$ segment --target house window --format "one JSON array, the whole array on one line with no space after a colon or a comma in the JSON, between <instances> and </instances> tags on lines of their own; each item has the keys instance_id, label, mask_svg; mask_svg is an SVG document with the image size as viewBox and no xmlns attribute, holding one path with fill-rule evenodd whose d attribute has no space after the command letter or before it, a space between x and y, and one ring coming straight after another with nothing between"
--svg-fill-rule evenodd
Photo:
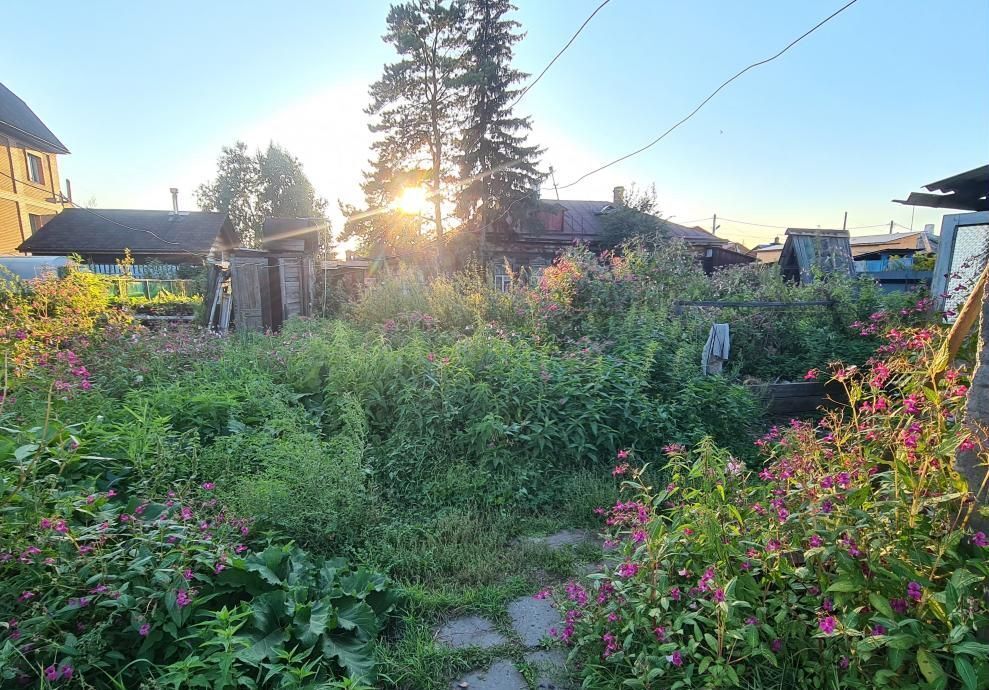
<instances>
[{"instance_id":1,"label":"house window","mask_svg":"<svg viewBox=\"0 0 989 690\"><path fill-rule=\"evenodd\" d=\"M29 222L32 236L34 234L50 220L55 216L52 214L45 214L41 215L37 214L28 214Z\"/></svg>"},{"instance_id":2,"label":"house window","mask_svg":"<svg viewBox=\"0 0 989 690\"><path fill-rule=\"evenodd\" d=\"M27 153L28 174L30 181L39 184L45 184L43 159L39 156L31 153Z\"/></svg>"},{"instance_id":3,"label":"house window","mask_svg":"<svg viewBox=\"0 0 989 690\"><path fill-rule=\"evenodd\" d=\"M494 277L494 284L496 289L502 292L507 292L511 289L512 277L504 274L496 274Z\"/></svg>"}]
</instances>

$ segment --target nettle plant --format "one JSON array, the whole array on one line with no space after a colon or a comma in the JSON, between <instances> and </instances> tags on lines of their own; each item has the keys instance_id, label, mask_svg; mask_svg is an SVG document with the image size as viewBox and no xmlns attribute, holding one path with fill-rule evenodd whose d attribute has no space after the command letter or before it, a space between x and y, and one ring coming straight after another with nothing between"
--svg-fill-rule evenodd
<instances>
[{"instance_id":1,"label":"nettle plant","mask_svg":"<svg viewBox=\"0 0 989 690\"><path fill-rule=\"evenodd\" d=\"M680 447L668 447L670 482L654 488L624 460L616 469L628 497L603 511L619 561L612 573L594 576L589 587L572 582L559 597L566 624L557 636L575 648L571 658L583 664L584 687L675 688L688 687L989 688L987 581L989 538L967 527L978 487L969 487L952 468L955 452L974 447L961 419L967 387L962 372L948 368L931 330L894 331L881 359L862 369L834 367L833 376L847 389L848 406L826 414L818 425L794 421L757 441L768 461L758 476L749 476L743 464L706 441L690 452Z\"/></svg>"},{"instance_id":2,"label":"nettle plant","mask_svg":"<svg viewBox=\"0 0 989 690\"><path fill-rule=\"evenodd\" d=\"M394 601L383 575L350 568L344 560L316 559L290 544L255 545L248 520L231 515L216 499L214 483L177 485L158 501L144 498L143 486L124 469L114 475L111 459L85 454L84 426L48 421L45 427L28 429L0 428L0 629L0 686L36 687L45 681L53 686L135 687L154 678L164 687L227 687L288 688L328 682L344 676L370 681L374 674L372 643Z\"/></svg>"}]
</instances>

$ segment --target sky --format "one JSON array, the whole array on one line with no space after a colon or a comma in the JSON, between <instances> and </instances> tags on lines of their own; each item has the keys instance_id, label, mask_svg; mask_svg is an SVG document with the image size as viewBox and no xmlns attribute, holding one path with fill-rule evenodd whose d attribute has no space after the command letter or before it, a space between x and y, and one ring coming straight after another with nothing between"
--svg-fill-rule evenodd
<instances>
[{"instance_id":1,"label":"sky","mask_svg":"<svg viewBox=\"0 0 989 690\"><path fill-rule=\"evenodd\" d=\"M194 188L213 176L220 148L241 139L256 148L274 140L299 158L315 187L335 212L337 199L360 205L359 177L368 160L367 89L394 55L381 38L389 3L383 0L235 0L150 2L54 0L47 4L41 50L37 30L6 32L0 47L0 80L25 101L73 152L60 159L62 177L71 179L74 201L102 208L170 208L169 187L179 187L181 208L195 209ZM778 59L751 71L728 86L691 119L650 150L559 192L560 198L609 200L616 185L656 185L661 213L674 221L710 227L718 215L718 234L749 246L774 239L787 227L841 227L845 211L853 235L887 232L890 220L903 227L940 226L942 212L890 203L929 182L989 163L989 0L861 0ZM611 0L515 109L533 119L532 141L545 147L543 167L553 166L559 186L644 144L686 115L722 82L747 64L769 57L843 4L840 0ZM516 48L516 67L538 74L601 0L515 0L526 37ZM14 2L2 12L9 26L39 27L37 6Z\"/></svg>"}]
</instances>

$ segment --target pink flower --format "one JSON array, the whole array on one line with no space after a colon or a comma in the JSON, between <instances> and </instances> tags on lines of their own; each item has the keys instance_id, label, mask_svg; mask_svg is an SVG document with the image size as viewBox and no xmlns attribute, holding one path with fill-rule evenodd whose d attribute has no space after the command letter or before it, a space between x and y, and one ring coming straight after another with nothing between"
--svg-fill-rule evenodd
<instances>
[{"instance_id":1,"label":"pink flower","mask_svg":"<svg viewBox=\"0 0 989 690\"><path fill-rule=\"evenodd\" d=\"M139 635L142 637L147 637L151 629L151 624L145 623L140 626L139 631Z\"/></svg>"},{"instance_id":2,"label":"pink flower","mask_svg":"<svg viewBox=\"0 0 989 690\"><path fill-rule=\"evenodd\" d=\"M783 646L782 640L778 638L771 641L771 651L774 653L779 653Z\"/></svg>"},{"instance_id":3,"label":"pink flower","mask_svg":"<svg viewBox=\"0 0 989 690\"><path fill-rule=\"evenodd\" d=\"M815 548L820 547L823 543L823 541L818 535L814 534L809 538L808 543L810 547Z\"/></svg>"},{"instance_id":4,"label":"pink flower","mask_svg":"<svg viewBox=\"0 0 989 690\"><path fill-rule=\"evenodd\" d=\"M975 546L983 548L989 547L989 539L984 532L980 531L974 534L971 538L971 543Z\"/></svg>"},{"instance_id":5,"label":"pink flower","mask_svg":"<svg viewBox=\"0 0 989 690\"><path fill-rule=\"evenodd\" d=\"M819 376L819 371L816 367L808 371L804 376L804 380L816 380Z\"/></svg>"},{"instance_id":6,"label":"pink flower","mask_svg":"<svg viewBox=\"0 0 989 690\"><path fill-rule=\"evenodd\" d=\"M627 463L623 463L614 467L612 473L613 477L622 475L626 474L629 469L629 465Z\"/></svg>"},{"instance_id":7,"label":"pink flower","mask_svg":"<svg viewBox=\"0 0 989 690\"><path fill-rule=\"evenodd\" d=\"M971 437L972 436L966 436L959 445L959 450L964 451L970 451L975 449L975 444Z\"/></svg>"},{"instance_id":8,"label":"pink flower","mask_svg":"<svg viewBox=\"0 0 989 690\"><path fill-rule=\"evenodd\" d=\"M29 591L24 591L18 598L18 602L26 602L34 598L37 595L33 592Z\"/></svg>"},{"instance_id":9,"label":"pink flower","mask_svg":"<svg viewBox=\"0 0 989 690\"><path fill-rule=\"evenodd\" d=\"M176 604L179 608L183 608L189 604L192 600L192 597L190 595L191 590L189 591L182 589L177 592L176 597Z\"/></svg>"},{"instance_id":10,"label":"pink flower","mask_svg":"<svg viewBox=\"0 0 989 690\"><path fill-rule=\"evenodd\" d=\"M639 569L637 564L630 562L624 562L618 569L618 574L620 577L627 578L635 576Z\"/></svg>"},{"instance_id":11,"label":"pink flower","mask_svg":"<svg viewBox=\"0 0 989 690\"><path fill-rule=\"evenodd\" d=\"M202 489L206 491L211 491L216 488L215 487L215 483L211 482L204 482L201 486Z\"/></svg>"},{"instance_id":12,"label":"pink flower","mask_svg":"<svg viewBox=\"0 0 989 690\"><path fill-rule=\"evenodd\" d=\"M623 449L618 451L617 455L617 459L620 460L626 460L629 456L629 451L625 449Z\"/></svg>"},{"instance_id":13,"label":"pink flower","mask_svg":"<svg viewBox=\"0 0 989 690\"><path fill-rule=\"evenodd\" d=\"M662 642L665 641L666 636L666 632L664 626L659 626L654 629L654 633L658 641Z\"/></svg>"},{"instance_id":14,"label":"pink flower","mask_svg":"<svg viewBox=\"0 0 989 690\"><path fill-rule=\"evenodd\" d=\"M683 664L683 660L681 652L677 650L667 657L667 660L674 666L680 668Z\"/></svg>"},{"instance_id":15,"label":"pink flower","mask_svg":"<svg viewBox=\"0 0 989 690\"><path fill-rule=\"evenodd\" d=\"M827 616L819 621L819 627L821 631L828 635L832 634L836 628L836 619L832 616Z\"/></svg>"}]
</instances>

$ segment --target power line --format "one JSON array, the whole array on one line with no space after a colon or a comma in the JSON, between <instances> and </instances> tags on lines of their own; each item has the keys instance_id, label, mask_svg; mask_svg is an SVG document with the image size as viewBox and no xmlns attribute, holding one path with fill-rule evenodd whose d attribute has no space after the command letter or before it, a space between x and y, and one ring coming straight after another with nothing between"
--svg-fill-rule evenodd
<instances>
[{"instance_id":1,"label":"power line","mask_svg":"<svg viewBox=\"0 0 989 690\"><path fill-rule=\"evenodd\" d=\"M562 56L599 11L611 1L609 0L604 0L584 21L568 41L557 53L532 82L528 84L508 107L509 110L513 109L524 97L541 79L558 59ZM483 127L481 132L474 141L471 142L469 146L465 146L464 151L472 148L484 138L486 132ZM474 176L471 180L480 178L497 171L497 168L484 173ZM462 185L464 181L459 182Z\"/></svg>"},{"instance_id":2,"label":"power line","mask_svg":"<svg viewBox=\"0 0 989 690\"><path fill-rule=\"evenodd\" d=\"M541 79L552 66L557 61L576 39L593 18L611 0L604 0L587 18L569 40L532 82L527 86L523 90L515 100L510 104L509 109L513 108Z\"/></svg>"},{"instance_id":3,"label":"power line","mask_svg":"<svg viewBox=\"0 0 989 690\"><path fill-rule=\"evenodd\" d=\"M795 39L774 55L763 60L750 64L725 81L719 86L685 117L647 144L635 150L584 174L572 182L560 186L559 189L565 189L573 186L592 175L649 149L690 119L724 88L750 70L777 59L798 43L857 2L859 0L851 0L843 6Z\"/></svg>"}]
</instances>

